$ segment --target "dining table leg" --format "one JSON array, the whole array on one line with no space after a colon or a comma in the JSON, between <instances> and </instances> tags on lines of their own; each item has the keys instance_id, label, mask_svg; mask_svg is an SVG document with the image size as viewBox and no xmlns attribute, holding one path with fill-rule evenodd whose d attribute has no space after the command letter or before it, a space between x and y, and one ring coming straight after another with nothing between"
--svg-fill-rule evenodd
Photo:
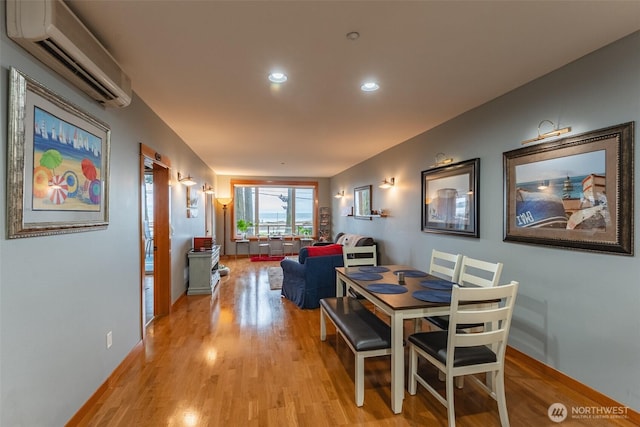
<instances>
[{"instance_id":1,"label":"dining table leg","mask_svg":"<svg viewBox=\"0 0 640 427\"><path fill-rule=\"evenodd\" d=\"M346 282L343 281L340 275L340 273L336 273L336 296L339 297L346 295Z\"/></svg>"},{"instance_id":2,"label":"dining table leg","mask_svg":"<svg viewBox=\"0 0 640 427\"><path fill-rule=\"evenodd\" d=\"M399 313L395 313L391 315L391 338L392 342L391 363L391 405L392 411L396 414L401 413L404 396L404 362L403 331L403 316Z\"/></svg>"}]
</instances>

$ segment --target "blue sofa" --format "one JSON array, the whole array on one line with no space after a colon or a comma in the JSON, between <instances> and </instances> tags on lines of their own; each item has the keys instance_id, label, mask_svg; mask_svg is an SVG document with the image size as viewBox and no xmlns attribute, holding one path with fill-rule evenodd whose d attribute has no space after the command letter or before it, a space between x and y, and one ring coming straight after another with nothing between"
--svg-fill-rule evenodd
<instances>
[{"instance_id":1,"label":"blue sofa","mask_svg":"<svg viewBox=\"0 0 640 427\"><path fill-rule=\"evenodd\" d=\"M299 257L299 261L287 259L282 260L280 264L283 270L283 282L281 295L292 301L301 308L307 308L311 309L318 308L320 299L330 297L336 297L336 275L335 268L344 266L342 254L332 255L308 257L306 246L300 250Z\"/></svg>"},{"instance_id":2,"label":"blue sofa","mask_svg":"<svg viewBox=\"0 0 640 427\"><path fill-rule=\"evenodd\" d=\"M344 266L342 254L308 257L308 246L300 249L298 261L287 259L281 260L281 266L283 270L283 283L281 295L292 301L301 308L318 308L320 299L330 297L335 297L336 279L335 268ZM370 237L352 234L338 233L335 243L357 246L367 246L375 244L374 240Z\"/></svg>"}]
</instances>

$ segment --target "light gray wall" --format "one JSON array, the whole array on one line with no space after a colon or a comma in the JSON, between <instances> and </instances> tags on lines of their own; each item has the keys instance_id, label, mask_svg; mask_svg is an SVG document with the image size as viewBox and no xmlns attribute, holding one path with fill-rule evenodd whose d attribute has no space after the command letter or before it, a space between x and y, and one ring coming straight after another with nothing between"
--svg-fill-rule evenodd
<instances>
[{"instance_id":1,"label":"light gray wall","mask_svg":"<svg viewBox=\"0 0 640 427\"><path fill-rule=\"evenodd\" d=\"M0 149L0 213L0 352L0 426L43 426L64 425L97 389L141 339L141 323L139 261L139 142L145 143L172 160L174 181L177 171L197 177L200 183L215 183L215 174L136 96L129 108L107 111L53 73L6 37L5 20L5 3L0 5L0 131L3 141L7 140L8 69L13 66L111 126L110 222L107 230L65 235L6 240L6 148ZM186 291L187 271L186 251L190 248L193 235L204 235L204 213L197 219L186 219L184 186L172 185L172 301ZM106 334L113 330L113 346L106 350Z\"/></svg>"},{"instance_id":2,"label":"light gray wall","mask_svg":"<svg viewBox=\"0 0 640 427\"><path fill-rule=\"evenodd\" d=\"M634 409L640 409L640 321L637 314L640 301L640 264L637 257L617 256L503 242L503 178L502 153L521 147L520 142L536 136L539 121L549 119L561 127L572 126L572 135L632 121L640 120L640 33L636 33L611 45L439 126L339 174L332 179L332 194L343 189L348 196L334 204L334 233L341 230L373 236L380 243L383 262L413 265L424 269L428 268L431 250L435 248L491 261L501 261L505 264L501 282L516 280L521 283L510 340L512 346ZM480 199L480 239L428 234L420 232L421 212L421 171L430 168L438 151L461 161L477 157L481 158ZM373 209L390 209L390 217L365 221L339 215L343 207L353 206L353 187L373 184ZM396 177L396 187L382 191L376 185L385 178ZM636 208L635 223L639 225L640 209ZM637 201L640 185L636 185L635 196ZM636 167L635 178L637 183L640 169ZM637 165L640 150L636 150L635 161Z\"/></svg>"}]
</instances>

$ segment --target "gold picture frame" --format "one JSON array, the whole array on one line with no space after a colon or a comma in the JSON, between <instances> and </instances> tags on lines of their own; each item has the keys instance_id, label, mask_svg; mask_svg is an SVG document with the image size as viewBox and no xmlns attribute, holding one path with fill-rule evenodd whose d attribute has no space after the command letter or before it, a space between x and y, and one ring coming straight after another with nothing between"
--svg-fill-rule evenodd
<instances>
[{"instance_id":1,"label":"gold picture frame","mask_svg":"<svg viewBox=\"0 0 640 427\"><path fill-rule=\"evenodd\" d=\"M7 234L10 239L97 230L108 227L108 207L110 140L111 132L109 126L70 103L15 68L10 69L7 175Z\"/></svg>"}]
</instances>

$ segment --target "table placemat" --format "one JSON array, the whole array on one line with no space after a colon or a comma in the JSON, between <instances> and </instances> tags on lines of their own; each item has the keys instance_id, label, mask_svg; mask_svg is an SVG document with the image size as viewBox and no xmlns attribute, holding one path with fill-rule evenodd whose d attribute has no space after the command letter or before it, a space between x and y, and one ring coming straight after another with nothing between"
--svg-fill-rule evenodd
<instances>
[{"instance_id":1,"label":"table placemat","mask_svg":"<svg viewBox=\"0 0 640 427\"><path fill-rule=\"evenodd\" d=\"M362 266L358 268L360 269L359 270L363 272L377 273L388 272L389 268L382 266Z\"/></svg>"},{"instance_id":2,"label":"table placemat","mask_svg":"<svg viewBox=\"0 0 640 427\"><path fill-rule=\"evenodd\" d=\"M445 290L451 290L454 284L454 283L444 279L437 278L434 278L421 281L420 285L430 289Z\"/></svg>"},{"instance_id":3,"label":"table placemat","mask_svg":"<svg viewBox=\"0 0 640 427\"><path fill-rule=\"evenodd\" d=\"M366 286L366 289L371 292L385 294L399 294L408 292L406 287L400 285L388 283L375 283Z\"/></svg>"},{"instance_id":4,"label":"table placemat","mask_svg":"<svg viewBox=\"0 0 640 427\"><path fill-rule=\"evenodd\" d=\"M412 295L413 297L422 301L438 303L447 303L451 301L451 293L449 292L433 290L421 290L419 291L414 291Z\"/></svg>"},{"instance_id":5,"label":"table placemat","mask_svg":"<svg viewBox=\"0 0 640 427\"><path fill-rule=\"evenodd\" d=\"M368 281L379 280L383 278L384 277L380 274L376 273L360 272L357 272L353 273L348 273L347 276L355 280L361 280Z\"/></svg>"},{"instance_id":6,"label":"table placemat","mask_svg":"<svg viewBox=\"0 0 640 427\"><path fill-rule=\"evenodd\" d=\"M410 277L426 277L428 274L425 272L419 270L409 269L402 269L398 270L395 270L393 273L397 275L397 273L402 272L404 273L405 278Z\"/></svg>"}]
</instances>

